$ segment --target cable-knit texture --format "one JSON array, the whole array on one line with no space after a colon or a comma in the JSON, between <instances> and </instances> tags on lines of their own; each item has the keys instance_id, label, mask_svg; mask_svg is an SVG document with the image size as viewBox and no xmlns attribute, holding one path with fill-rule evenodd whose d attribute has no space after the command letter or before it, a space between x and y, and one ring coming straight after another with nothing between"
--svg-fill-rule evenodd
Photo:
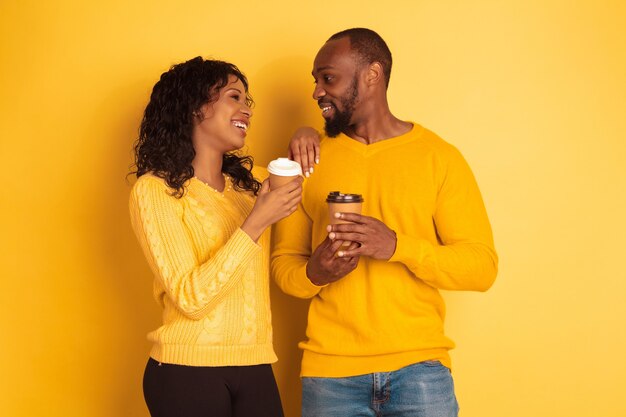
<instances>
[{"instance_id":1,"label":"cable-knit texture","mask_svg":"<svg viewBox=\"0 0 626 417\"><path fill-rule=\"evenodd\" d=\"M154 343L150 354L156 361L191 366L214 366L249 365L276 362L272 344L271 316L269 306L269 230L255 243L240 227L253 207L254 197L249 193L234 190L231 181L227 178L225 191L221 193L194 178L187 183L187 192L180 200L170 195L170 190L162 179L148 174L139 178L133 187L130 198L130 212L133 228L154 274L154 297L163 309L163 325L147 336Z\"/></svg>"}]
</instances>

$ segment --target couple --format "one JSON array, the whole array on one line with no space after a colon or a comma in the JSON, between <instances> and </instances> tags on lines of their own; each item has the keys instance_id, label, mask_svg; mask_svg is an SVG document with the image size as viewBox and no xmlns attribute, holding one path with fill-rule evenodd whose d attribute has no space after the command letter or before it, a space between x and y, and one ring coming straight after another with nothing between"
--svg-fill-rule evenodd
<instances>
[{"instance_id":1,"label":"couple","mask_svg":"<svg viewBox=\"0 0 626 417\"><path fill-rule=\"evenodd\" d=\"M277 359L272 348L269 297L269 226L276 223L271 265L273 277L284 292L311 300L302 365L302 416L454 416L458 414L448 351L454 345L443 333L445 308L439 289L485 291L494 281L498 265L489 223L474 177L459 151L416 123L399 120L390 112L386 94L392 64L391 53L378 33L358 27L334 34L319 51L313 64L314 94L324 116L326 136L317 147L316 135L298 134L290 142L290 156L300 161L306 173L319 158L315 172L303 186L301 177L280 188L270 190L265 173L252 165L251 159L235 152L243 146L252 111L246 78L234 65L197 58L171 68L156 84L146 109L135 149L138 180L132 189L130 203L132 224L155 275L154 294L163 309L163 326L148 335L153 345L144 376L144 395L152 416L283 416L280 399L270 364ZM325 197L331 190L364 195L363 215L341 213L343 224L330 226ZM338 250L343 242L352 242L347 249Z\"/></svg>"}]
</instances>

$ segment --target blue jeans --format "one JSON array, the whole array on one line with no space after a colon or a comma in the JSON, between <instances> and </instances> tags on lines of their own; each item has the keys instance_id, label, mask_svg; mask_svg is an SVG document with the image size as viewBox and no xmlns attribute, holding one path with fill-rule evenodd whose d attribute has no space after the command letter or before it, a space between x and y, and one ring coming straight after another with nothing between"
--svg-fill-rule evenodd
<instances>
[{"instance_id":1,"label":"blue jeans","mask_svg":"<svg viewBox=\"0 0 626 417\"><path fill-rule=\"evenodd\" d=\"M393 372L376 373L351 377L335 378L302 377L302 417L380 417L384 416L405 417L457 417L459 408L455 397L453 380L449 370L438 361L426 361L405 367Z\"/></svg>"}]
</instances>

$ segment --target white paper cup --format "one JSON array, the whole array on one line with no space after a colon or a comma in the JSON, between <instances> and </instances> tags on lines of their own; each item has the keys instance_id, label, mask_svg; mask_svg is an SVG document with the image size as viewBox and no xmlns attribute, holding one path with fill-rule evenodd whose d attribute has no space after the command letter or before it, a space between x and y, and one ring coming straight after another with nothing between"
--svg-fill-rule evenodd
<instances>
[{"instance_id":1,"label":"white paper cup","mask_svg":"<svg viewBox=\"0 0 626 417\"><path fill-rule=\"evenodd\" d=\"M300 164L287 158L277 158L269 163L268 168L270 184L270 189L276 189L288 183L298 176L302 176L302 170Z\"/></svg>"}]
</instances>

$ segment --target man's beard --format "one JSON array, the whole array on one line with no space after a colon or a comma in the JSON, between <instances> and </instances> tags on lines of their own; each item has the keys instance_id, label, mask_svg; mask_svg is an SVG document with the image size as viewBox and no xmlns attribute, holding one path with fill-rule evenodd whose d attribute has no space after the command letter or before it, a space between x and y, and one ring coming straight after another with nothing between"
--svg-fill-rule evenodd
<instances>
[{"instance_id":1,"label":"man's beard","mask_svg":"<svg viewBox=\"0 0 626 417\"><path fill-rule=\"evenodd\" d=\"M341 133L346 132L350 124L355 107L358 95L358 89L357 78L354 76L352 84L344 97L340 98L339 100L344 111L339 111L336 106L334 118L325 120L325 132L328 137L335 137Z\"/></svg>"}]
</instances>

